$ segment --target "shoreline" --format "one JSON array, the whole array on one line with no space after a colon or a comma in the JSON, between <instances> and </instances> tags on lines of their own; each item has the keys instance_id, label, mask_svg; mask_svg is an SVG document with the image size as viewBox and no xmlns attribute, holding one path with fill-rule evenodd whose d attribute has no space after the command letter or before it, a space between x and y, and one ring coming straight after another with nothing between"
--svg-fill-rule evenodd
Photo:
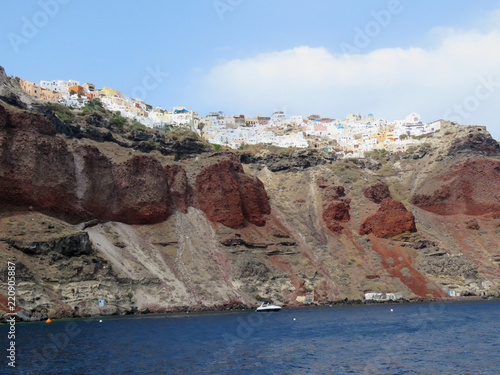
<instances>
[{"instance_id":1,"label":"shoreline","mask_svg":"<svg viewBox=\"0 0 500 375\"><path fill-rule=\"evenodd\" d=\"M50 318L52 322L66 320L76 321L101 318L139 316L159 316L163 315L168 316L194 314L219 313L255 311L256 307L252 307L245 305L228 304L211 308L202 308L180 307L169 309L159 309L152 311L147 308L141 311L129 311L122 314L118 313L103 315L79 315L75 314L66 316L45 316L41 319L25 320L16 315L16 323L44 323L46 319ZM284 309L295 309L346 306L357 306L366 305L370 306L383 305L414 304L425 304L437 302L446 303L471 302L483 302L496 301L500 300L500 296L469 296L465 297L435 298L420 298L382 301L364 300L351 300L347 299L322 303L300 304L290 304L281 306ZM3 314L0 318L0 326L9 324L6 320L10 315Z\"/></svg>"}]
</instances>

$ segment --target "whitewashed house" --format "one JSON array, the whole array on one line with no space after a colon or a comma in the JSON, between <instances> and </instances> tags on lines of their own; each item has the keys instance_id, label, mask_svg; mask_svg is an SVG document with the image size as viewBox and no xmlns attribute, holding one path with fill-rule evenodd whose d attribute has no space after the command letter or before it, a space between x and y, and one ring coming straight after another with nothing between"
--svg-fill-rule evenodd
<instances>
[{"instance_id":1,"label":"whitewashed house","mask_svg":"<svg viewBox=\"0 0 500 375\"><path fill-rule=\"evenodd\" d=\"M50 90L62 93L68 93L68 89L71 87L80 85L80 82L75 80L70 80L66 81L62 80L55 80L51 81L40 81L40 86L43 88L50 89Z\"/></svg>"}]
</instances>

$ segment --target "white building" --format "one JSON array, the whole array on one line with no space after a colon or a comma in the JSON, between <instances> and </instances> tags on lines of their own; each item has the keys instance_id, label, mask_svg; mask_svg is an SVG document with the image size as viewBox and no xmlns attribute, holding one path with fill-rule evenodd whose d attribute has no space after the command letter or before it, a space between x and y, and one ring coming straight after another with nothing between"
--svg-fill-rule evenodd
<instances>
[{"instance_id":1,"label":"white building","mask_svg":"<svg viewBox=\"0 0 500 375\"><path fill-rule=\"evenodd\" d=\"M365 300L382 301L386 301L393 300L391 301L402 299L403 297L402 293L375 293L371 292L369 293L365 293Z\"/></svg>"},{"instance_id":2,"label":"white building","mask_svg":"<svg viewBox=\"0 0 500 375\"><path fill-rule=\"evenodd\" d=\"M77 94L69 95L71 94L67 93L62 96L61 103L62 104L68 107L79 108L84 107L89 101L89 99L85 96L80 96Z\"/></svg>"},{"instance_id":3,"label":"white building","mask_svg":"<svg viewBox=\"0 0 500 375\"><path fill-rule=\"evenodd\" d=\"M200 121L200 117L197 112L192 111L188 110L184 107L174 107L173 110L168 112L168 117L169 115L171 121L171 125L176 126L188 126L195 131Z\"/></svg>"},{"instance_id":4,"label":"white building","mask_svg":"<svg viewBox=\"0 0 500 375\"><path fill-rule=\"evenodd\" d=\"M281 111L277 111L272 114L270 121L270 125L273 124L271 125L279 126L286 122L286 117L285 113Z\"/></svg>"},{"instance_id":5,"label":"white building","mask_svg":"<svg viewBox=\"0 0 500 375\"><path fill-rule=\"evenodd\" d=\"M61 80L55 80L51 81L40 81L40 86L43 88L49 89L53 91L64 93L67 93L69 88L75 86L79 86L80 82L79 81L71 80L67 81Z\"/></svg>"},{"instance_id":6,"label":"white building","mask_svg":"<svg viewBox=\"0 0 500 375\"><path fill-rule=\"evenodd\" d=\"M306 116L298 115L294 115L296 116L291 116L289 119L290 123L294 123L298 125L299 126L301 126L305 124L305 120L308 118Z\"/></svg>"}]
</instances>

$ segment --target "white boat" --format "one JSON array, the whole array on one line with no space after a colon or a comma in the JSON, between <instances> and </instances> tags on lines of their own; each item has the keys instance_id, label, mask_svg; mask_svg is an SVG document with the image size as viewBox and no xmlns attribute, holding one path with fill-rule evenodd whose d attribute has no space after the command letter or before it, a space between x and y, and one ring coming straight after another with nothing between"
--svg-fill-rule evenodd
<instances>
[{"instance_id":1,"label":"white boat","mask_svg":"<svg viewBox=\"0 0 500 375\"><path fill-rule=\"evenodd\" d=\"M255 310L258 312L278 311L280 311L281 310L281 306L274 305L269 303L270 302L261 302L261 305Z\"/></svg>"}]
</instances>

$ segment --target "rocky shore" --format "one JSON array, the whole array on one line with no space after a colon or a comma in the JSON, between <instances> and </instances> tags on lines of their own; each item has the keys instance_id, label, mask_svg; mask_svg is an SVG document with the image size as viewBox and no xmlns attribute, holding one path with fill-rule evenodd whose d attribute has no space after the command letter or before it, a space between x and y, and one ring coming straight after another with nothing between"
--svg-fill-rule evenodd
<instances>
[{"instance_id":1,"label":"rocky shore","mask_svg":"<svg viewBox=\"0 0 500 375\"><path fill-rule=\"evenodd\" d=\"M252 308L263 299L285 306L361 303L365 292L401 292L405 300L441 300L451 293L478 298L500 295L500 147L482 127L443 123L442 129L404 154L371 153L362 159L337 159L334 153L312 150L215 151L214 147L190 134L176 136L114 124L110 112L68 112L66 118L47 104L37 102L23 94L15 78L7 77L0 69L0 265L15 263L16 308L23 320L162 312L199 311ZM0 272L0 311L7 312L8 272Z\"/></svg>"}]
</instances>

